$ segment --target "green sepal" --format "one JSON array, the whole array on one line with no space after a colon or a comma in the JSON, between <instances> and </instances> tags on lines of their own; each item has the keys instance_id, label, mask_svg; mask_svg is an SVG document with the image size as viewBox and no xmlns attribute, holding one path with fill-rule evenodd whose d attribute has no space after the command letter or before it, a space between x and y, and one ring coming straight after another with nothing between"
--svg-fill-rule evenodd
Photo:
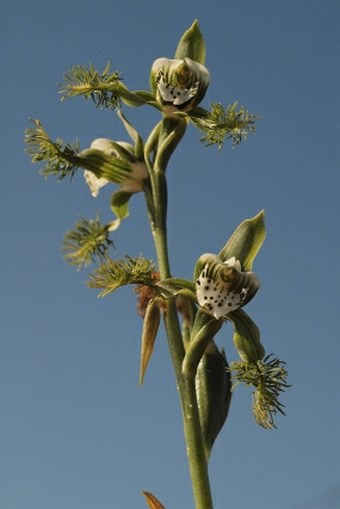
<instances>
[{"instance_id":1,"label":"green sepal","mask_svg":"<svg viewBox=\"0 0 340 509\"><path fill-rule=\"evenodd\" d=\"M220 352L213 341L211 341L199 363L195 379L196 391L203 441L207 460L209 459L212 447L227 418L231 397L231 377L224 351Z\"/></svg>"},{"instance_id":2,"label":"green sepal","mask_svg":"<svg viewBox=\"0 0 340 509\"><path fill-rule=\"evenodd\" d=\"M244 220L236 229L220 252L219 257L224 261L225 261L234 256L240 261L243 271L251 271L254 260L265 238L264 210L262 210L257 215L252 218Z\"/></svg>"},{"instance_id":3,"label":"green sepal","mask_svg":"<svg viewBox=\"0 0 340 509\"><path fill-rule=\"evenodd\" d=\"M255 363L258 361L262 360L265 355L265 350L260 341L260 333L258 328L256 325L246 312L241 309L233 311L227 315L227 319L233 323L234 327L233 341L239 355L242 360L251 363Z\"/></svg>"},{"instance_id":4,"label":"green sepal","mask_svg":"<svg viewBox=\"0 0 340 509\"><path fill-rule=\"evenodd\" d=\"M141 106L147 103L146 97L140 92L138 91L130 91L124 84L120 82L119 91L119 96L122 101L127 105L130 107L136 107Z\"/></svg>"},{"instance_id":5,"label":"green sepal","mask_svg":"<svg viewBox=\"0 0 340 509\"><path fill-rule=\"evenodd\" d=\"M134 143L134 153L137 159L139 160L143 160L144 146L144 144L141 137L138 132L127 119L121 110L118 110L117 113L118 116L122 122L127 132Z\"/></svg>"},{"instance_id":6,"label":"green sepal","mask_svg":"<svg viewBox=\"0 0 340 509\"><path fill-rule=\"evenodd\" d=\"M198 21L196 19L191 26L182 36L178 44L174 57L176 59L182 59L189 58L199 63L204 65L206 56L206 48L204 39L199 27Z\"/></svg>"},{"instance_id":7,"label":"green sepal","mask_svg":"<svg viewBox=\"0 0 340 509\"><path fill-rule=\"evenodd\" d=\"M195 299L195 287L192 281L180 278L175 278L171 277L173 278L168 278L160 280L156 285L160 290L164 297L171 297L175 296L179 294L183 294L184 289L188 295L192 294Z\"/></svg>"},{"instance_id":8,"label":"green sepal","mask_svg":"<svg viewBox=\"0 0 340 509\"><path fill-rule=\"evenodd\" d=\"M111 208L114 213L117 217L117 219L111 223L110 232L116 229L119 227L122 220L129 216L129 211L128 204L130 197L131 199L132 194L125 191L120 191L118 190L112 194L111 201Z\"/></svg>"}]
</instances>

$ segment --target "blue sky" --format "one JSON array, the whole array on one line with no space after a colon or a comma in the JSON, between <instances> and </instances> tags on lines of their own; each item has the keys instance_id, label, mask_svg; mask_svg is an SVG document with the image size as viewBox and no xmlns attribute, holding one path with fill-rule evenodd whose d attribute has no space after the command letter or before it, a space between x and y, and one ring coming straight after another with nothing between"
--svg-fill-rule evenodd
<instances>
[{"instance_id":1,"label":"blue sky","mask_svg":"<svg viewBox=\"0 0 340 509\"><path fill-rule=\"evenodd\" d=\"M166 2L159 0L74 0L60 2L4 0L1 6L2 84L1 107L3 184L1 188L2 225L1 272L1 443L0 509L134 509L146 507L140 491L153 491L169 509L190 508L192 503L176 390L164 334L160 335L143 387L138 386L140 319L135 313L136 298L129 287L101 300L85 284L88 275L65 264L60 251L61 240L80 215L91 218L99 210L104 221L111 219L108 203L110 192L105 189L94 201L80 176L69 182L44 181L23 150L23 132L30 118L40 118L50 135L70 142L79 137L82 149L98 136L124 140L124 133L114 113L97 111L92 103L77 98L61 103L57 91L64 73L74 65L92 63L101 70L109 60L130 88L148 88L149 68L158 56L172 57L180 36L197 17L207 44L207 62L212 78L203 106L217 100L225 105L236 100L261 116L256 133L234 151L228 143L220 153L199 143L199 133L191 127L169 166L169 235L173 274L189 278L197 258L204 252L218 252L234 228L244 219L265 208L268 236L254 267L262 282L261 290L247 309L261 328L264 347L286 361L292 387L283 398L288 417L277 417L278 430L266 431L255 424L251 414L251 394L240 387L234 396L228 420L213 449L210 470L216 508L336 509L340 505L339 308L339 150L338 133L339 103L339 5L337 1L289 0L284 2L264 0ZM142 198L138 196L132 200L131 215L114 236L116 257L154 254ZM144 137L159 117L154 110L124 110ZM238 358L226 327L217 340L226 348L230 361Z\"/></svg>"}]
</instances>

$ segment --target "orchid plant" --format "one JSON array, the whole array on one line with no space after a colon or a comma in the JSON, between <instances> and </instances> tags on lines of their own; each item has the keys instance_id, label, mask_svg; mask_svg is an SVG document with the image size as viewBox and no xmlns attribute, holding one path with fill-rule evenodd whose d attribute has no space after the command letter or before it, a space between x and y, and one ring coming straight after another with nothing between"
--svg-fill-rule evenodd
<instances>
[{"instance_id":1,"label":"orchid plant","mask_svg":"<svg viewBox=\"0 0 340 509\"><path fill-rule=\"evenodd\" d=\"M161 320L164 324L180 398L186 447L196 509L213 509L213 504L208 473L209 460L214 442L226 421L234 388L241 383L253 388L253 411L256 422L268 430L275 427L274 419L277 413L284 414L284 405L278 400L283 390L288 387L285 363L272 355L267 355L261 342L259 329L243 308L256 294L260 286L260 280L252 270L254 260L265 238L264 212L260 211L256 216L243 221L218 253L206 253L199 256L190 280L172 276L167 243L167 185L166 172L170 158L183 137L190 123L201 132L201 142L221 148L229 138L235 146L255 131L256 116L234 103L225 108L219 103L212 103L210 111L200 106L210 81L210 74L205 65L205 43L196 20L179 41L174 58L159 57L151 66L150 90L130 90L122 81L118 72L111 73L109 64L101 74L91 65L87 67L76 66L64 76L62 99L78 95L92 99L97 107L114 110L130 138L129 142L101 138L94 140L89 148L81 151L78 143L64 143L60 138L52 142L39 120L33 120L33 127L26 130L27 151L34 163L43 163L42 176L55 175L59 181L81 169L92 196L96 197L104 185L116 185L110 204L114 217L105 225L97 217L91 220L81 219L72 230L65 235L63 246L66 260L79 268L98 262L88 281L90 288L100 289L100 297L110 294L123 285L133 285L138 295L138 312L143 318L141 337L140 382L142 382L153 351ZM113 259L110 255L112 233L129 214L129 199L137 192L144 193L146 206L157 257L155 262L142 256ZM148 106L159 110L160 118L145 142L122 111L126 107ZM224 350L220 351L213 338L227 321L233 326L233 341L240 358L229 364ZM146 501L150 509L165 508L154 494L144 491Z\"/></svg>"}]
</instances>

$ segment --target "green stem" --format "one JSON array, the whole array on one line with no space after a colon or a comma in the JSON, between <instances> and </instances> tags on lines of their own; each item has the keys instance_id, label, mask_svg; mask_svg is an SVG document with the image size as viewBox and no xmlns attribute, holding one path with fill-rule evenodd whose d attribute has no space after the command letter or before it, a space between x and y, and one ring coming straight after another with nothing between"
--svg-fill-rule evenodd
<instances>
[{"instance_id":1,"label":"green stem","mask_svg":"<svg viewBox=\"0 0 340 509\"><path fill-rule=\"evenodd\" d=\"M180 397L188 460L196 509L213 509L208 473L208 469L200 423L195 384L195 372L184 373L182 369L185 351L175 299L173 298L167 301L167 308L164 314L164 320L168 343L173 365ZM165 172L168 160L185 133L187 123L185 119L164 117L151 133L144 147L144 157L150 174L150 190L146 197L151 228L154 240L161 280L171 277L167 236L166 218L167 214L167 189Z\"/></svg>"},{"instance_id":2,"label":"green stem","mask_svg":"<svg viewBox=\"0 0 340 509\"><path fill-rule=\"evenodd\" d=\"M171 355L177 382L181 402L183 422L187 454L191 477L192 487L196 509L213 509L208 470L201 430L198 409L195 384L195 374L184 375L182 372L182 366L184 355L184 349L175 300L171 299L168 303L167 309L165 315L165 324L169 348ZM157 235L155 237L160 267L167 265L166 259L162 262L161 258L166 251L162 238Z\"/></svg>"},{"instance_id":3,"label":"green stem","mask_svg":"<svg viewBox=\"0 0 340 509\"><path fill-rule=\"evenodd\" d=\"M213 509L208 470L201 430L198 409L195 382L195 373L183 373L182 366L185 353L183 343L177 311L175 299L170 299L168 303L164 319L169 348L173 364L181 402L184 431L188 459L192 483L192 487L196 509ZM168 259L167 241L165 232L155 228L154 237L161 277L170 277L170 269Z\"/></svg>"}]
</instances>

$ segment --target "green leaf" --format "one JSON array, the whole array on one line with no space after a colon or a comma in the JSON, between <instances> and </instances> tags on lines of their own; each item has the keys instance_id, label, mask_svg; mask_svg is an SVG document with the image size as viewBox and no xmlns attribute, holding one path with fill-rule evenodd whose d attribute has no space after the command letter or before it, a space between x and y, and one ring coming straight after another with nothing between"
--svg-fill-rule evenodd
<instances>
[{"instance_id":1,"label":"green leaf","mask_svg":"<svg viewBox=\"0 0 340 509\"><path fill-rule=\"evenodd\" d=\"M242 270L245 271L250 271L252 268L253 262L257 254L263 243L265 236L264 211L262 210L255 216L242 222L236 229L220 252L219 257L224 261L225 261L234 256L241 262Z\"/></svg>"},{"instance_id":2,"label":"green leaf","mask_svg":"<svg viewBox=\"0 0 340 509\"><path fill-rule=\"evenodd\" d=\"M199 27L198 21L196 19L191 26L182 36L178 44L174 57L176 59L182 59L189 58L199 63L204 65L205 61L206 53L206 48L204 39Z\"/></svg>"},{"instance_id":3,"label":"green leaf","mask_svg":"<svg viewBox=\"0 0 340 509\"><path fill-rule=\"evenodd\" d=\"M260 340L260 333L258 328L248 315L247 313L240 309L238 309L228 314L227 319L233 323L234 329L233 342L242 360L252 363L255 363L263 358L265 354L265 351Z\"/></svg>"}]
</instances>

